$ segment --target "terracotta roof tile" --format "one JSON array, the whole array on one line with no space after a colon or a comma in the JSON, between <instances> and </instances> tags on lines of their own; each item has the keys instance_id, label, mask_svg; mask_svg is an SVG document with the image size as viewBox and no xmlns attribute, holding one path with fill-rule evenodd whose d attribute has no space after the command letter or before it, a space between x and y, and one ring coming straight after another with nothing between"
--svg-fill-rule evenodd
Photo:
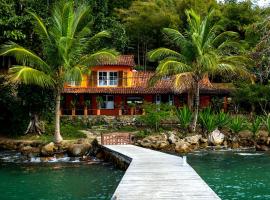
<instances>
[{"instance_id":1,"label":"terracotta roof tile","mask_svg":"<svg viewBox=\"0 0 270 200\"><path fill-rule=\"evenodd\" d=\"M122 55L118 56L118 57L116 62L112 62L104 60L101 63L101 65L108 66L113 66L117 65L124 66L131 66L131 67L135 66L134 55Z\"/></svg>"},{"instance_id":2,"label":"terracotta roof tile","mask_svg":"<svg viewBox=\"0 0 270 200\"><path fill-rule=\"evenodd\" d=\"M173 79L171 78L165 78L158 81L157 82L154 86L149 86L148 82L149 82L150 78L154 75L154 72L140 72L134 71L133 74L132 82L132 86L130 87L98 87L82 88L74 87L66 88L64 89L64 93L81 93L104 94L106 93L111 94L163 94L174 93L178 94L186 92L188 87L182 87L187 89L182 90L176 90L174 86ZM207 77L207 81L206 79L201 82L201 93L227 93L228 91L229 90L224 90L220 88L213 87Z\"/></svg>"}]
</instances>

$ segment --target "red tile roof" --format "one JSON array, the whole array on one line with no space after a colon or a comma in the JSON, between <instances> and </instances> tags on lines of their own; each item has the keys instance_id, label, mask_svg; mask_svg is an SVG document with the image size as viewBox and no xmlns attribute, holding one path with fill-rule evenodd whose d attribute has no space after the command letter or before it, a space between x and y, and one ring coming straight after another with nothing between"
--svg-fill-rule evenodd
<instances>
[{"instance_id":1,"label":"red tile roof","mask_svg":"<svg viewBox=\"0 0 270 200\"><path fill-rule=\"evenodd\" d=\"M128 66L133 67L135 66L134 55L121 55L117 57L117 61L115 62L103 60L101 63L101 65L108 66Z\"/></svg>"},{"instance_id":2,"label":"red tile roof","mask_svg":"<svg viewBox=\"0 0 270 200\"><path fill-rule=\"evenodd\" d=\"M64 93L85 93L98 94L96 93L103 94L107 93L110 94L163 94L174 93L178 94L186 92L188 88L188 86L183 83L184 85L183 89L179 90L174 87L174 82L172 78L165 78L158 81L156 83L153 87L148 85L150 78L155 74L152 72L141 72L134 71L133 74L132 82L132 86L130 87L96 87L82 88L74 87L66 88L64 89ZM226 91L221 88L216 88L210 84L209 80L204 79L201 83L201 93L226 93Z\"/></svg>"}]
</instances>

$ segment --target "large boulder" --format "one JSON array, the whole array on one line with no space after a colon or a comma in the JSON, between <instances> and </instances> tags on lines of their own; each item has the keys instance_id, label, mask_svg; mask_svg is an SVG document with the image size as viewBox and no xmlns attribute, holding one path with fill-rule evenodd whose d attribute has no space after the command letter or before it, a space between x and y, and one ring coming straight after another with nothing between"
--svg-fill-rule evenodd
<instances>
[{"instance_id":1,"label":"large boulder","mask_svg":"<svg viewBox=\"0 0 270 200\"><path fill-rule=\"evenodd\" d=\"M181 140L177 142L176 141L175 147L175 151L178 153L187 153L191 151L190 145L191 146L189 143L184 141L185 140Z\"/></svg>"},{"instance_id":2,"label":"large boulder","mask_svg":"<svg viewBox=\"0 0 270 200\"><path fill-rule=\"evenodd\" d=\"M257 143L260 144L267 144L268 140L268 132L263 130L259 130L257 136L258 134Z\"/></svg>"},{"instance_id":3,"label":"large boulder","mask_svg":"<svg viewBox=\"0 0 270 200\"><path fill-rule=\"evenodd\" d=\"M224 141L225 137L226 136L222 133L217 129L215 130L211 133L209 134L208 139L209 143L210 143L214 145L221 145Z\"/></svg>"},{"instance_id":4,"label":"large boulder","mask_svg":"<svg viewBox=\"0 0 270 200\"><path fill-rule=\"evenodd\" d=\"M36 147L34 147L27 145L29 146L23 146L20 150L20 151L23 155L34 156L38 156L40 152L40 148Z\"/></svg>"},{"instance_id":5,"label":"large boulder","mask_svg":"<svg viewBox=\"0 0 270 200\"><path fill-rule=\"evenodd\" d=\"M256 145L256 150L259 151L269 151L270 150L268 146L264 145Z\"/></svg>"},{"instance_id":6,"label":"large boulder","mask_svg":"<svg viewBox=\"0 0 270 200\"><path fill-rule=\"evenodd\" d=\"M167 147L169 144L167 136L165 134L161 134L159 135L149 136L141 140L138 140L137 143L138 145L146 148L150 148L154 149L161 150Z\"/></svg>"},{"instance_id":7,"label":"large boulder","mask_svg":"<svg viewBox=\"0 0 270 200\"><path fill-rule=\"evenodd\" d=\"M51 142L45 145L41 148L41 154L44 156L52 156L58 148L53 142Z\"/></svg>"},{"instance_id":8,"label":"large boulder","mask_svg":"<svg viewBox=\"0 0 270 200\"><path fill-rule=\"evenodd\" d=\"M180 140L179 137L178 138L174 132L168 132L168 141L170 144L174 144L178 141Z\"/></svg>"},{"instance_id":9,"label":"large boulder","mask_svg":"<svg viewBox=\"0 0 270 200\"><path fill-rule=\"evenodd\" d=\"M192 145L199 145L200 141L202 137L201 135L193 135L195 136L190 136L185 138L185 141Z\"/></svg>"},{"instance_id":10,"label":"large boulder","mask_svg":"<svg viewBox=\"0 0 270 200\"><path fill-rule=\"evenodd\" d=\"M87 143L84 143L80 144L74 144L70 145L69 150L68 148L68 153L71 157L72 156L76 157L86 155L89 151L91 147L91 144Z\"/></svg>"}]
</instances>

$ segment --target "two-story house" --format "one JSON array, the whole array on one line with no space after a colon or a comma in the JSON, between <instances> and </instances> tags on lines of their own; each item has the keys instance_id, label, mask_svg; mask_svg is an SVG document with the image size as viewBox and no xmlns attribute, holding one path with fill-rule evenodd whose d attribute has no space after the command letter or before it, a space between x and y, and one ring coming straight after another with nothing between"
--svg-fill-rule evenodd
<instances>
[{"instance_id":1,"label":"two-story house","mask_svg":"<svg viewBox=\"0 0 270 200\"><path fill-rule=\"evenodd\" d=\"M150 78L154 75L154 72L136 71L134 68L135 64L133 55L123 55L118 57L117 62L113 63L107 62L104 61L100 66L91 67L91 74L88 76L84 76L82 81L79 83L72 81L66 84L62 96L62 115L110 115L114 116L119 115L125 115L142 114L141 105L145 102L160 104L161 103L168 103L177 107L182 106L185 104L190 105L192 102L188 90L176 90L174 87L173 81L170 77L165 77L159 81L153 86L150 87L148 83ZM224 98L224 102L226 102L226 97L230 91L227 90L214 88L209 86L209 81L201 84L200 106L204 107L209 105L212 95Z\"/></svg>"}]
</instances>

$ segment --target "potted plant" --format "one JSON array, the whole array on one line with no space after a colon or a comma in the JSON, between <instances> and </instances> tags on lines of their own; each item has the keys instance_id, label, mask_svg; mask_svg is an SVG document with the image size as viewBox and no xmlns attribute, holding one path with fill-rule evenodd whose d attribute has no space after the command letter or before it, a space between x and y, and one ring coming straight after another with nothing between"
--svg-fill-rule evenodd
<instances>
[{"instance_id":1,"label":"potted plant","mask_svg":"<svg viewBox=\"0 0 270 200\"><path fill-rule=\"evenodd\" d=\"M87 116L88 114L88 108L90 107L91 101L89 100L85 100L84 103L84 116Z\"/></svg>"},{"instance_id":2,"label":"potted plant","mask_svg":"<svg viewBox=\"0 0 270 200\"><path fill-rule=\"evenodd\" d=\"M134 115L135 113L136 104L134 103L130 103L127 105L129 105L131 113L131 115Z\"/></svg>"},{"instance_id":3,"label":"potted plant","mask_svg":"<svg viewBox=\"0 0 270 200\"><path fill-rule=\"evenodd\" d=\"M100 115L101 104L104 102L102 97L101 96L97 96L99 97L96 97L97 105L98 103L97 108L97 115Z\"/></svg>"},{"instance_id":4,"label":"potted plant","mask_svg":"<svg viewBox=\"0 0 270 200\"><path fill-rule=\"evenodd\" d=\"M77 101L78 100L74 99L70 102L72 111L72 116L75 116L76 114L76 109Z\"/></svg>"},{"instance_id":5,"label":"potted plant","mask_svg":"<svg viewBox=\"0 0 270 200\"><path fill-rule=\"evenodd\" d=\"M120 117L123 113L122 112L123 105L123 102L121 101L117 106L118 110L118 114Z\"/></svg>"}]
</instances>

